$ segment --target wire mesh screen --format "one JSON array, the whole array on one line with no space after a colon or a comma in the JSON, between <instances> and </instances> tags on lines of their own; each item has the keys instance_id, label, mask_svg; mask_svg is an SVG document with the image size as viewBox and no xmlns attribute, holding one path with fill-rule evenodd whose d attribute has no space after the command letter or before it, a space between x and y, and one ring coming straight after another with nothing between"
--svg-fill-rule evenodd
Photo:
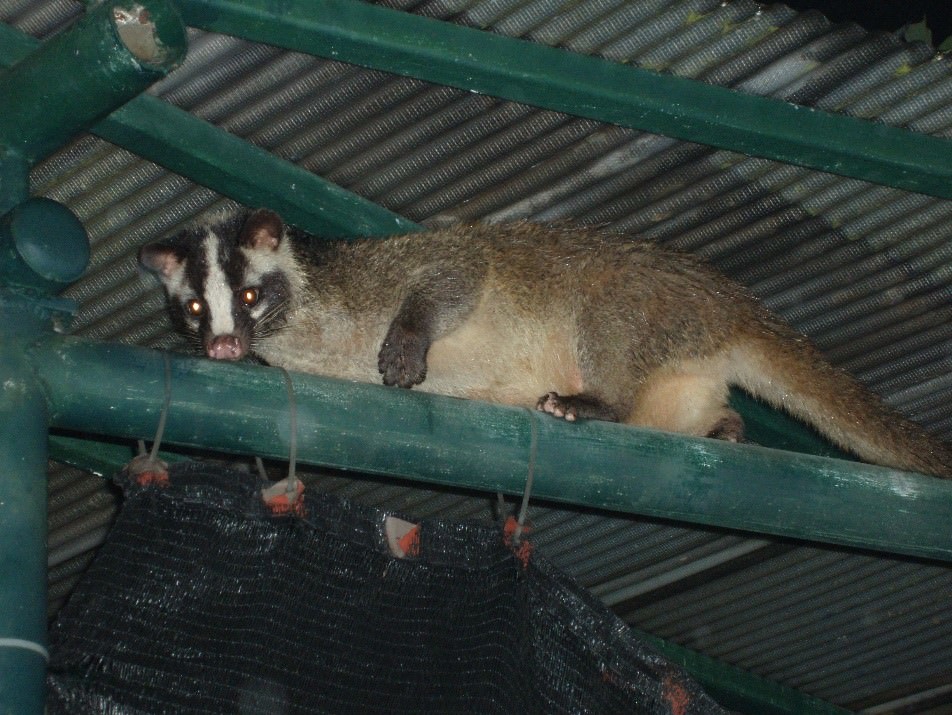
<instances>
[{"instance_id":1,"label":"wire mesh screen","mask_svg":"<svg viewBox=\"0 0 952 715\"><path fill-rule=\"evenodd\" d=\"M478 525L424 522L405 532L395 553L390 529L395 517L325 495L305 495L303 516L274 516L261 500L262 483L249 474L197 462L173 466L168 485L126 483L126 501L108 539L51 631L50 712L247 713L427 712L530 713L632 712L683 715L721 712L720 708L677 668L634 639L626 625L532 550L528 540L515 549L500 530Z\"/></svg>"}]
</instances>

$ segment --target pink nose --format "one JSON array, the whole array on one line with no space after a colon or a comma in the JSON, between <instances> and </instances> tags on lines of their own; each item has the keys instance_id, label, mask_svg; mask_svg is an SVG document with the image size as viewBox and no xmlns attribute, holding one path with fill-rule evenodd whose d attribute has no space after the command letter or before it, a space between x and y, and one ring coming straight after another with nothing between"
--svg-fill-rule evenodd
<instances>
[{"instance_id":1,"label":"pink nose","mask_svg":"<svg viewBox=\"0 0 952 715\"><path fill-rule=\"evenodd\" d=\"M219 360L237 360L244 356L244 350L238 337L234 335L221 335L214 337L207 347L207 354L209 358Z\"/></svg>"}]
</instances>

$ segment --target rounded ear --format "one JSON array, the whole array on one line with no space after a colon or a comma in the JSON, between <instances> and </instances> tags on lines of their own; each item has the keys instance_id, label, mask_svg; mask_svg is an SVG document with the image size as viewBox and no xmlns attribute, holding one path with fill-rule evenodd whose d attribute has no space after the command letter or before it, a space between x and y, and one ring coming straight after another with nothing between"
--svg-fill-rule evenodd
<instances>
[{"instance_id":1,"label":"rounded ear","mask_svg":"<svg viewBox=\"0 0 952 715\"><path fill-rule=\"evenodd\" d=\"M182 267L183 258L175 248L165 243L157 242L144 245L139 249L138 258L139 263L145 268L158 274L166 279Z\"/></svg>"},{"instance_id":2,"label":"rounded ear","mask_svg":"<svg viewBox=\"0 0 952 715\"><path fill-rule=\"evenodd\" d=\"M240 245L254 249L268 249L273 250L277 249L281 242L284 230L284 224L278 213L265 209L257 209L248 216L239 236Z\"/></svg>"}]
</instances>

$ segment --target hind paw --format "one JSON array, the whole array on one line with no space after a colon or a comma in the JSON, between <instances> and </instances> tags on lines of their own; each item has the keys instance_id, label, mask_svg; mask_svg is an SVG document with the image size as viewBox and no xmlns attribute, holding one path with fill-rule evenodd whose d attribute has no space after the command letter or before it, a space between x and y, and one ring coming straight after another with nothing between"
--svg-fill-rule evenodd
<instances>
[{"instance_id":1,"label":"hind paw","mask_svg":"<svg viewBox=\"0 0 952 715\"><path fill-rule=\"evenodd\" d=\"M616 411L598 398L583 394L563 396L555 392L550 392L537 400L536 409L568 421L574 421L579 418L586 419L594 419L606 421L620 421Z\"/></svg>"},{"instance_id":2,"label":"hind paw","mask_svg":"<svg viewBox=\"0 0 952 715\"><path fill-rule=\"evenodd\" d=\"M568 421L575 421L577 417L577 409L567 399L563 398L555 392L549 392L538 400L536 407L537 410L545 412L558 418L562 418Z\"/></svg>"}]
</instances>

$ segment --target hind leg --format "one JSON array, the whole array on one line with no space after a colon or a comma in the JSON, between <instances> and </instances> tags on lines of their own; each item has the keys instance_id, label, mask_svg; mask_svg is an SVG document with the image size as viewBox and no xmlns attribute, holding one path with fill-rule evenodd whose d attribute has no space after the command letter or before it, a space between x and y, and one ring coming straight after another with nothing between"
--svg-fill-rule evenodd
<instances>
[{"instance_id":1,"label":"hind leg","mask_svg":"<svg viewBox=\"0 0 952 715\"><path fill-rule=\"evenodd\" d=\"M568 388L573 391L569 394L550 391L540 397L536 404L536 409L566 420L589 419L617 422L624 422L628 416L638 380L617 341L584 339L589 331L582 330L580 342L585 346L577 351L578 376Z\"/></svg>"},{"instance_id":2,"label":"hind leg","mask_svg":"<svg viewBox=\"0 0 952 715\"><path fill-rule=\"evenodd\" d=\"M743 421L739 414L727 406L728 388L726 382L712 366L693 365L677 369L667 368L657 370L650 374L641 387L633 410L626 423L697 436L711 437L733 442L743 442Z\"/></svg>"},{"instance_id":3,"label":"hind leg","mask_svg":"<svg viewBox=\"0 0 952 715\"><path fill-rule=\"evenodd\" d=\"M625 423L667 431L737 442L743 442L744 426L741 416L726 405L726 389L707 379L680 375L661 378L653 376L640 392L634 410L630 415L621 407L611 405L597 397L585 393L570 395L549 392L538 400L536 409L571 422L577 419L592 419Z\"/></svg>"}]
</instances>

